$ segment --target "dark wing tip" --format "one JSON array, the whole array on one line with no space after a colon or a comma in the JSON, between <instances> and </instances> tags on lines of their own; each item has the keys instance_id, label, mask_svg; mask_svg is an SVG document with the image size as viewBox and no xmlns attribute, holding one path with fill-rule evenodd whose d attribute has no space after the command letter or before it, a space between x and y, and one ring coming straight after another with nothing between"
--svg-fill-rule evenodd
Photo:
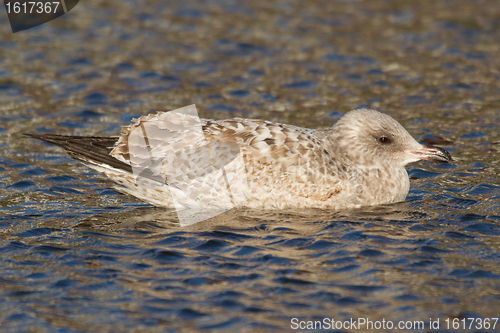
<instances>
[{"instance_id":1,"label":"dark wing tip","mask_svg":"<svg viewBox=\"0 0 500 333\"><path fill-rule=\"evenodd\" d=\"M131 166L118 160L112 156L110 154L114 146L118 139L118 137L96 137L70 136L54 134L23 133L23 135L50 143L58 146L64 148L71 157L84 162L106 164L111 167L121 169L128 172L132 172Z\"/></svg>"},{"instance_id":2,"label":"dark wing tip","mask_svg":"<svg viewBox=\"0 0 500 333\"><path fill-rule=\"evenodd\" d=\"M44 134L28 133L22 133L22 135L33 138L42 140L42 138L44 135Z\"/></svg>"},{"instance_id":3,"label":"dark wing tip","mask_svg":"<svg viewBox=\"0 0 500 333\"><path fill-rule=\"evenodd\" d=\"M63 142L68 138L72 138L69 136L60 135L52 134L47 134L27 133L23 133L23 135L29 137L40 140L58 145L57 142Z\"/></svg>"}]
</instances>

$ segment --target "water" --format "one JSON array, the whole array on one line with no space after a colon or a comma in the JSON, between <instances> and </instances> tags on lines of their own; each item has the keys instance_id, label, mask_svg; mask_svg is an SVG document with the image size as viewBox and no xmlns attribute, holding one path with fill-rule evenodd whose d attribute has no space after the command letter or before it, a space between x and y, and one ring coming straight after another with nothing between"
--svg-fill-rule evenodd
<instances>
[{"instance_id":1,"label":"water","mask_svg":"<svg viewBox=\"0 0 500 333\"><path fill-rule=\"evenodd\" d=\"M0 324L4 332L185 331L290 331L293 317L302 320L366 318L373 321L424 321L429 331L429 319L440 319L441 331L452 331L444 320L497 317L500 306L499 278L500 192L499 166L500 120L499 2L463 1L373 1L191 2L88 1L55 21L29 31L11 34L5 15L0 16L0 274ZM382 110L399 121L420 141L439 145L450 151L456 161L454 165L411 164L412 188L406 202L387 206L339 212L325 210L275 211L234 210L193 226L181 228L172 213L115 193L104 178L67 157L61 149L23 137L22 132L49 132L80 135L114 135L134 117L156 110L170 110L195 103L201 116L219 119L238 116L275 120L305 127L326 128L347 110L365 106Z\"/></svg>"}]
</instances>

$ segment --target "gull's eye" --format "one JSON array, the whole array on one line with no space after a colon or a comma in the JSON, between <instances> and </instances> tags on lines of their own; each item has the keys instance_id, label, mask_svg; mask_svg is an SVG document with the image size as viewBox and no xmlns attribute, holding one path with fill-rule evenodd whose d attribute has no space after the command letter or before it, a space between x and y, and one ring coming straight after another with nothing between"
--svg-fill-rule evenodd
<instances>
[{"instance_id":1,"label":"gull's eye","mask_svg":"<svg viewBox=\"0 0 500 333\"><path fill-rule=\"evenodd\" d=\"M383 136L379 138L378 141L383 144L387 144L391 143L391 140L387 137Z\"/></svg>"}]
</instances>

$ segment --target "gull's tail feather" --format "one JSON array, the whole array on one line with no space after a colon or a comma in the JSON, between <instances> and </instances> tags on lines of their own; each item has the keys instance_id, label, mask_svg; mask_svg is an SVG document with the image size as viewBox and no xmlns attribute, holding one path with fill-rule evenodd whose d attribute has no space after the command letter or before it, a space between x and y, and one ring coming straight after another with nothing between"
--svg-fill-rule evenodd
<instances>
[{"instance_id":1,"label":"gull's tail feather","mask_svg":"<svg viewBox=\"0 0 500 333\"><path fill-rule=\"evenodd\" d=\"M109 155L118 139L117 137L96 137L74 136L70 136L51 134L42 134L24 133L24 135L50 143L58 146L64 148L71 157L86 163L97 164L104 164L117 169L132 173L132 167L129 165L116 159L113 156Z\"/></svg>"}]
</instances>

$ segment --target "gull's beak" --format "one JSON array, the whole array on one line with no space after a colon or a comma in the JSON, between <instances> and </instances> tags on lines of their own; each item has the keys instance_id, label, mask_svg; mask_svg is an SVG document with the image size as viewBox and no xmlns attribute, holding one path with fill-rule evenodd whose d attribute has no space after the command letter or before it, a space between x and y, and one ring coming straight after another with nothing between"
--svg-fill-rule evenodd
<instances>
[{"instance_id":1,"label":"gull's beak","mask_svg":"<svg viewBox=\"0 0 500 333\"><path fill-rule=\"evenodd\" d=\"M410 155L420 160L426 160L438 163L452 163L453 161L452 157L451 157L450 153L443 149L438 147L428 146L423 146L422 144L422 148L414 151L410 151Z\"/></svg>"}]
</instances>

